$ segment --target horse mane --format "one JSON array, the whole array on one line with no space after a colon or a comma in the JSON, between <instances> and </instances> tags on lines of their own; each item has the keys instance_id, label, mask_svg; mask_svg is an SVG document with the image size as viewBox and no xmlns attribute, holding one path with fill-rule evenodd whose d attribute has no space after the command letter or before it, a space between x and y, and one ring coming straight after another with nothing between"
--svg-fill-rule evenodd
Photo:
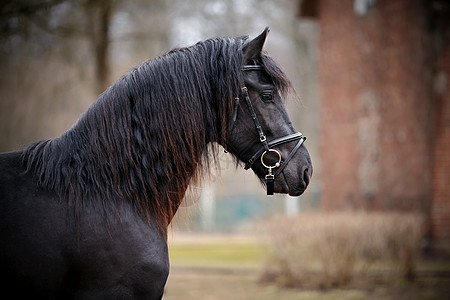
<instances>
[{"instance_id":1,"label":"horse mane","mask_svg":"<svg viewBox=\"0 0 450 300\"><path fill-rule=\"evenodd\" d=\"M207 40L186 48L175 49L160 57L146 62L124 75L98 97L73 126L59 137L34 143L25 148L23 156L28 172L36 172L39 185L55 192L61 197L66 197L78 210L89 201L100 201L104 206L119 205L123 201L129 202L148 223L153 218L164 232L178 208L189 185L199 179L203 167L208 167L211 160L217 161L217 147L211 147L211 142L225 143L228 124L233 112L234 98L238 96L244 83L241 68L243 64L242 48L247 37L236 38L218 38ZM260 61L277 86L283 93L290 87L290 83L275 62L264 54Z\"/></svg>"}]
</instances>

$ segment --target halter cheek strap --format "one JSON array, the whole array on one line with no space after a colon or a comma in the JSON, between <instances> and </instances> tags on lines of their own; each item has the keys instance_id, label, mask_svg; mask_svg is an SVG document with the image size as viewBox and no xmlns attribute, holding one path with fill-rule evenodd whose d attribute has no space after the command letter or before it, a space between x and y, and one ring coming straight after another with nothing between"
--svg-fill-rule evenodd
<instances>
[{"instance_id":1,"label":"halter cheek strap","mask_svg":"<svg viewBox=\"0 0 450 300\"><path fill-rule=\"evenodd\" d=\"M262 147L246 162L245 167L246 170L252 167L252 166L259 157L262 165L268 169L268 173L265 177L267 189L267 195L274 195L274 188L275 176L279 175L293 157L303 143L307 139L299 132L295 133L275 139L268 143L266 136L263 131L249 96L247 87L243 87L241 90L245 100L259 136ZM283 161L280 153L276 150L271 148L289 142L298 140L296 145L285 160ZM271 152L277 154L278 158L276 162L272 165L266 163L264 159L264 155ZM254 70L262 70L262 66L250 66L244 66L243 71ZM237 107L239 104L239 98L236 98L235 106L235 110L233 118L233 123L237 117ZM272 169L277 169L273 175Z\"/></svg>"},{"instance_id":2,"label":"halter cheek strap","mask_svg":"<svg viewBox=\"0 0 450 300\"><path fill-rule=\"evenodd\" d=\"M249 96L247 87L244 86L242 89L243 94L250 112L250 115L254 122L259 136L260 141L263 145L265 150L268 151L269 149L268 142L267 144L267 139L263 131L260 123L252 104Z\"/></svg>"}]
</instances>

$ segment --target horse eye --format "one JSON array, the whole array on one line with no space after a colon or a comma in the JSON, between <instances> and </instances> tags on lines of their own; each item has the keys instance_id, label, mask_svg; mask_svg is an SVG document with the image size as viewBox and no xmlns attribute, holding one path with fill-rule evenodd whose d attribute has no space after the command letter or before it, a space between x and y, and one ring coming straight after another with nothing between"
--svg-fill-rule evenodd
<instances>
[{"instance_id":1,"label":"horse eye","mask_svg":"<svg viewBox=\"0 0 450 300\"><path fill-rule=\"evenodd\" d=\"M273 93L271 92L264 92L260 94L261 98L264 102L269 102L273 100Z\"/></svg>"}]
</instances>

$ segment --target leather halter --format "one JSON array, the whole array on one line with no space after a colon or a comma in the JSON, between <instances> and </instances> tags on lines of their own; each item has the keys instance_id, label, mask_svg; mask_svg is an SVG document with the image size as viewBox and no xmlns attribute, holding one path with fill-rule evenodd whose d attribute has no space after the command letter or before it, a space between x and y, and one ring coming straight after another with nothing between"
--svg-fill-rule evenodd
<instances>
[{"instance_id":1,"label":"leather halter","mask_svg":"<svg viewBox=\"0 0 450 300\"><path fill-rule=\"evenodd\" d=\"M299 132L294 133L273 140L269 142L264 133L249 96L247 87L244 86L241 90L249 110L251 117L253 120L262 146L246 163L244 169L250 169L257 159L260 158L262 165L268 169L268 173L265 177L267 189L267 195L273 195L274 191L274 186L275 176L279 175L298 150L302 144L307 139ZM285 160L283 161L280 153L271 147L298 140L296 145ZM267 165L264 159L265 154L269 153L270 151L278 155L278 160L272 165ZM257 65L246 65L242 67L242 71L255 71L264 70L263 66ZM233 122L237 119L237 107L239 104L239 98L236 98ZM275 174L272 173L272 169L276 169Z\"/></svg>"}]
</instances>

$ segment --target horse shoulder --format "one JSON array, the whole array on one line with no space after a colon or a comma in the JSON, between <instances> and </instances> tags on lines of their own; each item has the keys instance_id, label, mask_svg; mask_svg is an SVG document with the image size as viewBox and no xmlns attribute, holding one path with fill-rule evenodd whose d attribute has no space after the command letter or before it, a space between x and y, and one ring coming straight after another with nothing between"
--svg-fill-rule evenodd
<instances>
[{"instance_id":1,"label":"horse shoulder","mask_svg":"<svg viewBox=\"0 0 450 300\"><path fill-rule=\"evenodd\" d=\"M57 289L66 270L66 264L61 248L61 238L64 234L64 218L59 215L61 205L54 194L39 188L35 176L25 173L26 169L21 158L22 152L0 153L0 236L2 240L0 247L0 271L4 276L0 284L3 291L9 291L18 298L33 295L49 296Z\"/></svg>"},{"instance_id":2,"label":"horse shoulder","mask_svg":"<svg viewBox=\"0 0 450 300\"><path fill-rule=\"evenodd\" d=\"M97 215L91 211L86 215L80 215L80 238L77 245L74 245L72 254L69 280L74 288L73 293L82 298L160 299L169 273L169 265L167 245L163 236L156 225L150 225L145 222L127 206L123 205L120 210L105 217Z\"/></svg>"},{"instance_id":3,"label":"horse shoulder","mask_svg":"<svg viewBox=\"0 0 450 300\"><path fill-rule=\"evenodd\" d=\"M125 203L117 208L100 207L96 201L86 201L78 211L64 200L52 192L38 186L36 177L32 173L27 173L21 159L21 152L0 154L0 236L2 240L0 247L0 271L5 279L0 284L1 289L21 297L33 296L90 299L160 299L168 276L169 266L167 244L157 225L145 223L134 210Z\"/></svg>"}]
</instances>

